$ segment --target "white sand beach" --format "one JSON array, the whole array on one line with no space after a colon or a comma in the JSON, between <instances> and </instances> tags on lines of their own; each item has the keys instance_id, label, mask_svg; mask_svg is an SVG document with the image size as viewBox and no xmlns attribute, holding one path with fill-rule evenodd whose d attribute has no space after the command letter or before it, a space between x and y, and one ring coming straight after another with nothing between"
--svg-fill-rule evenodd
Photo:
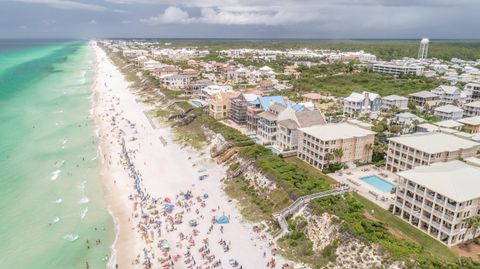
<instances>
[{"instance_id":1,"label":"white sand beach","mask_svg":"<svg viewBox=\"0 0 480 269\"><path fill-rule=\"evenodd\" d=\"M107 57L104 51L93 44L97 59L97 74L94 89L94 115L98 130L103 160L102 171L108 202L117 225L118 237L114 246L116 254L111 263L111 269L117 264L119 268L231 268L233 260L238 262L237 268L267 268L267 263L274 259L279 269L285 262L282 257L272 254L273 243L265 236L254 232L251 224L243 222L241 216L234 203L223 193L221 180L225 175L225 168L217 165L208 155L185 149L175 143L170 127L163 126L158 122L150 122L144 112L150 109L147 105L136 101L136 97L128 88L128 84L119 71ZM222 215L229 219L228 225L215 223ZM124 139L127 153L122 153L122 143ZM208 174L206 180L199 180L198 176ZM128 167L125 156L130 157L131 167ZM134 173L141 178L135 183ZM159 137L165 138L167 145L163 144ZM167 249L168 242L169 251L162 251L160 247Z\"/></svg>"}]
</instances>

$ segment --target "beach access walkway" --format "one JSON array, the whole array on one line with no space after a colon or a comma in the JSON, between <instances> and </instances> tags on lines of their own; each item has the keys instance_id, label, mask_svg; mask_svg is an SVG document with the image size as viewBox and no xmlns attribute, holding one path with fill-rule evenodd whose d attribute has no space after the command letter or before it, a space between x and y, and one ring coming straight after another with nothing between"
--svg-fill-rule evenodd
<instances>
[{"instance_id":1,"label":"beach access walkway","mask_svg":"<svg viewBox=\"0 0 480 269\"><path fill-rule=\"evenodd\" d=\"M343 195L343 194L351 191L350 187L346 186L341 186L332 190L324 191L300 197L296 200L290 205L281 211L277 213L273 214L274 219L276 220L280 226L280 230L273 238L277 239L289 234L290 232L288 229L288 224L286 219L291 216L295 214L308 203L312 200L329 196L334 195Z\"/></svg>"}]
</instances>

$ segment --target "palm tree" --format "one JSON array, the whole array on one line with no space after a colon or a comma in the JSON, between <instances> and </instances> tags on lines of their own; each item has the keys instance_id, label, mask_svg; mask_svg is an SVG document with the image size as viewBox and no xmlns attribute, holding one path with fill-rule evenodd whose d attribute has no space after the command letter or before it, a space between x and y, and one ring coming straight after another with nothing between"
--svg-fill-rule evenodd
<instances>
[{"instance_id":1,"label":"palm tree","mask_svg":"<svg viewBox=\"0 0 480 269\"><path fill-rule=\"evenodd\" d=\"M373 148L373 144L369 143L367 144L365 144L364 149L364 150L367 155L367 160L370 160L371 159L371 155Z\"/></svg>"},{"instance_id":2,"label":"palm tree","mask_svg":"<svg viewBox=\"0 0 480 269\"><path fill-rule=\"evenodd\" d=\"M337 162L341 162L341 158L343 157L343 149L339 148L337 148L333 150L333 154L334 158Z\"/></svg>"},{"instance_id":3,"label":"palm tree","mask_svg":"<svg viewBox=\"0 0 480 269\"><path fill-rule=\"evenodd\" d=\"M467 230L465 234L467 236L471 229L473 229L473 238L475 238L476 233L479 228L480 230L480 216L474 216L465 220L467 226Z\"/></svg>"},{"instance_id":4,"label":"palm tree","mask_svg":"<svg viewBox=\"0 0 480 269\"><path fill-rule=\"evenodd\" d=\"M330 164L330 160L331 162L334 158L334 155L331 153L326 153L325 155L325 159L327 162L327 164Z\"/></svg>"}]
</instances>

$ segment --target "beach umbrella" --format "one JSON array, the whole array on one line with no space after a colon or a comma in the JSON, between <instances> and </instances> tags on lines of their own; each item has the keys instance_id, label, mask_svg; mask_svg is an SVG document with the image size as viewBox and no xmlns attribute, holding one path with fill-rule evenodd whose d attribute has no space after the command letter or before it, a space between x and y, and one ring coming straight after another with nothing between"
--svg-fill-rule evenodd
<instances>
[{"instance_id":1,"label":"beach umbrella","mask_svg":"<svg viewBox=\"0 0 480 269\"><path fill-rule=\"evenodd\" d=\"M165 208L168 213L172 213L173 209L174 209L174 205L172 204L165 204L164 208Z\"/></svg>"},{"instance_id":2,"label":"beach umbrella","mask_svg":"<svg viewBox=\"0 0 480 269\"><path fill-rule=\"evenodd\" d=\"M227 224L229 223L229 219L228 217L223 215L224 216L222 216L217 219L217 223L220 224Z\"/></svg>"}]
</instances>

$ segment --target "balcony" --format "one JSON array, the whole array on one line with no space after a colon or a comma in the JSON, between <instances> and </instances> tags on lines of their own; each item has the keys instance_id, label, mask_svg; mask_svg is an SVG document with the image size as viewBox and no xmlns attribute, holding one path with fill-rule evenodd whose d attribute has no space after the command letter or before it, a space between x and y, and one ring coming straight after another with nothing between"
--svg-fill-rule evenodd
<instances>
[{"instance_id":1,"label":"balcony","mask_svg":"<svg viewBox=\"0 0 480 269\"><path fill-rule=\"evenodd\" d=\"M416 192L418 194L421 196L424 196L424 190L417 189Z\"/></svg>"},{"instance_id":2,"label":"balcony","mask_svg":"<svg viewBox=\"0 0 480 269\"><path fill-rule=\"evenodd\" d=\"M436 222L437 221L432 221L431 224L431 226L435 227L436 229L440 229L440 223Z\"/></svg>"},{"instance_id":3,"label":"balcony","mask_svg":"<svg viewBox=\"0 0 480 269\"><path fill-rule=\"evenodd\" d=\"M435 212L433 213L439 216L442 216L443 214L443 212L437 209L432 210Z\"/></svg>"},{"instance_id":4,"label":"balcony","mask_svg":"<svg viewBox=\"0 0 480 269\"><path fill-rule=\"evenodd\" d=\"M413 191L415 190L415 187L411 186L412 185L407 184L407 189Z\"/></svg>"},{"instance_id":5,"label":"balcony","mask_svg":"<svg viewBox=\"0 0 480 269\"><path fill-rule=\"evenodd\" d=\"M428 217L424 215L422 215L421 218L422 220L428 223L430 222L430 217Z\"/></svg>"},{"instance_id":6,"label":"balcony","mask_svg":"<svg viewBox=\"0 0 480 269\"><path fill-rule=\"evenodd\" d=\"M446 206L447 208L453 211L456 211L456 205L453 205L449 203L447 203Z\"/></svg>"},{"instance_id":7,"label":"balcony","mask_svg":"<svg viewBox=\"0 0 480 269\"><path fill-rule=\"evenodd\" d=\"M449 228L442 226L441 229L441 231L445 233L446 234L450 234L452 232L451 228Z\"/></svg>"},{"instance_id":8,"label":"balcony","mask_svg":"<svg viewBox=\"0 0 480 269\"><path fill-rule=\"evenodd\" d=\"M446 214L444 216L445 219L451 222L453 221L454 217L454 215L450 215Z\"/></svg>"},{"instance_id":9,"label":"balcony","mask_svg":"<svg viewBox=\"0 0 480 269\"><path fill-rule=\"evenodd\" d=\"M414 202L414 204L420 207L422 207L423 202L422 204L422 202L415 199Z\"/></svg>"},{"instance_id":10,"label":"balcony","mask_svg":"<svg viewBox=\"0 0 480 269\"><path fill-rule=\"evenodd\" d=\"M426 192L425 197L431 200L432 201L434 201L435 198L434 195L427 193Z\"/></svg>"}]
</instances>

